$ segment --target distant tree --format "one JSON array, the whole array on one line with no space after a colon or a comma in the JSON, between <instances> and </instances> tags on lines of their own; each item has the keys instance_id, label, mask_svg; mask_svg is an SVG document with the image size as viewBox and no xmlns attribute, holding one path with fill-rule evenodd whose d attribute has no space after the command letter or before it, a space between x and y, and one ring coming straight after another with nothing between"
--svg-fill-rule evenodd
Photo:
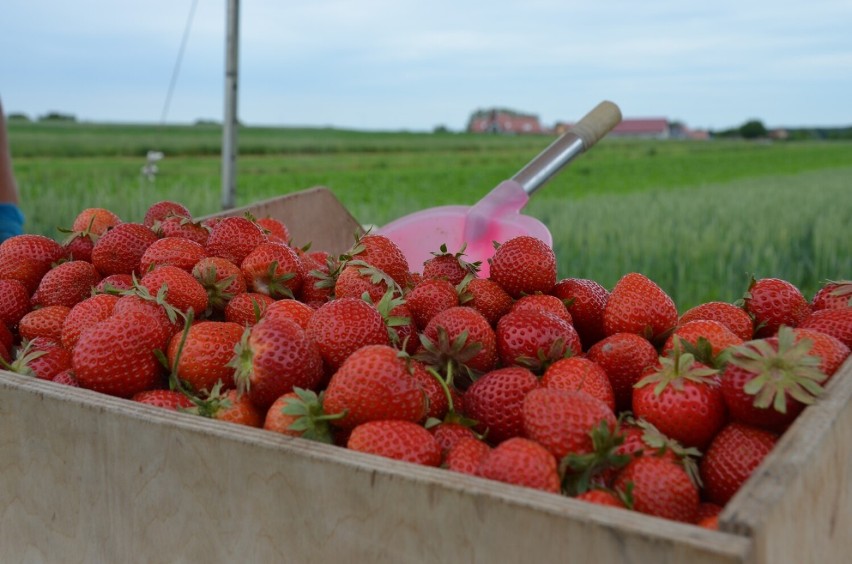
<instances>
[{"instance_id":1,"label":"distant tree","mask_svg":"<svg viewBox=\"0 0 852 564\"><path fill-rule=\"evenodd\" d=\"M750 120L740 126L739 131L740 135L745 139L754 139L766 137L768 132L766 128L762 122L758 120Z\"/></svg>"},{"instance_id":2,"label":"distant tree","mask_svg":"<svg viewBox=\"0 0 852 564\"><path fill-rule=\"evenodd\" d=\"M7 117L8 121L25 122L29 122L31 121L29 116L23 113L10 113Z\"/></svg>"},{"instance_id":3,"label":"distant tree","mask_svg":"<svg viewBox=\"0 0 852 564\"><path fill-rule=\"evenodd\" d=\"M72 122L76 122L77 120L75 116L70 114L65 114L58 112L50 112L38 118L39 121L49 121Z\"/></svg>"},{"instance_id":4,"label":"distant tree","mask_svg":"<svg viewBox=\"0 0 852 564\"><path fill-rule=\"evenodd\" d=\"M445 134L450 132L449 128L445 125L440 125L434 126L433 133L438 134Z\"/></svg>"}]
</instances>

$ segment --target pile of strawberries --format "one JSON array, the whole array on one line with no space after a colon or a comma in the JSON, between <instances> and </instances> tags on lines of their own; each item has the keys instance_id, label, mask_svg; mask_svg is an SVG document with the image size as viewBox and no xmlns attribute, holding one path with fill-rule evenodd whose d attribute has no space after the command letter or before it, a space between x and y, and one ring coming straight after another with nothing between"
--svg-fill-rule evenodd
<instances>
[{"instance_id":1,"label":"pile of strawberries","mask_svg":"<svg viewBox=\"0 0 852 564\"><path fill-rule=\"evenodd\" d=\"M464 473L708 527L802 410L816 399L849 354L852 343L852 282L828 282L810 301L790 282L773 278L754 279L740 303L708 302L680 314L667 293L643 274L627 273L610 291L590 279L558 279L554 251L537 239L522 236L500 243L490 261L490 277L482 278L460 249L440 249L423 265L409 265L397 245L383 235L364 233L343 256L292 246L286 226L273 218L231 217L196 221L181 203L165 201L150 206L142 223L125 222L106 209L88 208L77 215L64 243L39 235L19 235L0 244L0 359L7 370L175 410L338 445L357 451Z\"/></svg>"}]
</instances>

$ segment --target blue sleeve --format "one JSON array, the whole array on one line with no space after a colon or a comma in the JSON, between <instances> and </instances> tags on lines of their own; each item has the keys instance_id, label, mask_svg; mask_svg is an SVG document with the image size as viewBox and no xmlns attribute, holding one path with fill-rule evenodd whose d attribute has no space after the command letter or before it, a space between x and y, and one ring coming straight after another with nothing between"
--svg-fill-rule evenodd
<instances>
[{"instance_id":1,"label":"blue sleeve","mask_svg":"<svg viewBox=\"0 0 852 564\"><path fill-rule=\"evenodd\" d=\"M17 205L10 203L6 203L0 202L0 241L3 241L13 236L23 234L24 216Z\"/></svg>"}]
</instances>

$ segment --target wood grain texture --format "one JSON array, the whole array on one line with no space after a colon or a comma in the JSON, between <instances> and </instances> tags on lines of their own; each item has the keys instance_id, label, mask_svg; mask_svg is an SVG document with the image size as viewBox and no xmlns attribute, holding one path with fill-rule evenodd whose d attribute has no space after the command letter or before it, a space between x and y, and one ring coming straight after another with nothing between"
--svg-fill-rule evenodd
<instances>
[{"instance_id":1,"label":"wood grain texture","mask_svg":"<svg viewBox=\"0 0 852 564\"><path fill-rule=\"evenodd\" d=\"M752 542L745 536L717 532L436 469L388 460L343 449L165 410L4 372L0 377L0 562L272 562L567 562L637 562L708 564L752 562Z\"/></svg>"}]
</instances>

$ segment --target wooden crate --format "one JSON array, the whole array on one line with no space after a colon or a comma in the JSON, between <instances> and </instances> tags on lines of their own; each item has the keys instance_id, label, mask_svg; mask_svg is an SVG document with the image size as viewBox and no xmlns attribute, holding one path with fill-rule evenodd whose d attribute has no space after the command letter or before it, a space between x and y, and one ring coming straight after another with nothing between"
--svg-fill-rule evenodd
<instances>
[{"instance_id":1,"label":"wooden crate","mask_svg":"<svg viewBox=\"0 0 852 564\"><path fill-rule=\"evenodd\" d=\"M635 562L707 564L844 563L852 549L852 459L852 358L835 375L822 398L802 414L720 516L720 532L437 469L394 461L259 430L169 411L100 394L0 371L0 562L472 562ZM340 230L320 245L300 227L295 236L338 252L348 248L358 224L327 190L314 188L313 196L292 195L251 206L255 215L292 216L292 202L318 213L305 229L336 216Z\"/></svg>"}]
</instances>

